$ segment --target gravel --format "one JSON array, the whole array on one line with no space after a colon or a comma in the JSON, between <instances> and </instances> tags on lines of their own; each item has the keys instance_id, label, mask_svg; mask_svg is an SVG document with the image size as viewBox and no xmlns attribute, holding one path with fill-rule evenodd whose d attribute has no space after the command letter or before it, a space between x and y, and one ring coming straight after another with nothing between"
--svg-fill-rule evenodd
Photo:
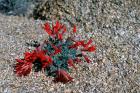
<instances>
[{"instance_id":1,"label":"gravel","mask_svg":"<svg viewBox=\"0 0 140 93\"><path fill-rule=\"evenodd\" d=\"M132 2L124 0L123 1L119 0L100 0L102 1L96 0L85 0L75 3L77 11L82 11L77 13L77 15L82 17L81 22L77 22L78 26L78 30L77 34L81 35L80 39L92 37L94 40L97 47L96 54L89 54L93 62L89 64L82 64L76 65L78 68L77 72L73 70L71 74L74 78L74 82L66 84L58 83L53 83L52 78L46 77L40 72L37 76L32 72L28 77L24 77L20 78L15 76L13 72L13 66L15 63L15 58L23 57L23 52L27 49L26 42L31 42L29 41L36 40L41 41L45 40L48 36L42 29L41 26L44 22L40 20L33 20L32 18L28 19L27 17L15 16L7 16L3 14L0 14L0 74L1 72L0 79L0 92L3 93L140 93L140 21L140 17L139 12L140 14L140 8L139 3ZM68 26L69 24L67 20L61 20ZM93 1L97 1L93 5ZM76 38L79 39L79 37Z\"/></svg>"}]
</instances>

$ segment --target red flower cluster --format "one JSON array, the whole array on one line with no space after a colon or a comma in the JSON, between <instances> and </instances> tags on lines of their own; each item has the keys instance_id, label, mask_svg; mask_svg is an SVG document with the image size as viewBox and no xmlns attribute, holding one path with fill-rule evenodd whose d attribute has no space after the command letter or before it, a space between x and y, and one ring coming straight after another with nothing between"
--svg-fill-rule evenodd
<instances>
[{"instance_id":1,"label":"red flower cluster","mask_svg":"<svg viewBox=\"0 0 140 93\"><path fill-rule=\"evenodd\" d=\"M50 56L46 55L44 51L42 51L37 48L37 49L32 52L25 52L25 54L23 55L25 55L24 59L16 59L17 63L18 62L15 67L15 73L19 76L27 76L30 72L31 71L33 62L35 62L35 60L39 60L42 65L42 68L45 68L51 64L52 64L52 58Z\"/></svg>"},{"instance_id":2,"label":"red flower cluster","mask_svg":"<svg viewBox=\"0 0 140 93\"><path fill-rule=\"evenodd\" d=\"M63 38L63 35L66 31L67 30L65 25L60 24L59 21L56 21L56 25L52 24L52 27L50 27L49 23L45 23L43 26L44 30L48 33L50 37L48 42L45 40L43 44L36 47L36 49L31 52L25 52L24 57L23 59L16 59L17 63L15 67L15 73L19 76L27 76L31 72L33 65L34 67L35 62L38 62L35 64L41 64L41 70L46 70L46 73L52 74L50 76L55 73L55 77L54 81L57 82L61 82L66 83L73 80L71 79L73 79L65 70L69 68L67 67L72 67L76 69L77 69L74 63L78 63L82 60L78 57L82 57L82 55L87 62L88 63L92 62L91 61L85 53L86 52L94 52L96 49L95 45L92 45L92 39L91 39L86 42L85 41L85 40L76 41L71 38L68 39L68 45L67 42L62 42ZM76 54L78 47L80 47L81 54ZM73 29L73 33L76 33L76 26L74 25ZM60 59L56 59L58 58L57 54L60 54ZM61 66L60 64L64 64L63 65L61 68L57 68ZM44 45L46 46L50 45L49 46L44 49ZM74 52L74 53L70 51L73 50ZM64 59L62 61L62 58L66 58ZM63 45L64 49L62 48ZM66 47L67 50L65 50ZM67 54L68 52L70 54ZM56 62L57 60L58 62L58 63ZM67 53L65 53L66 51ZM71 57L72 56L74 57ZM49 70L51 71L48 71Z\"/></svg>"},{"instance_id":3,"label":"red flower cluster","mask_svg":"<svg viewBox=\"0 0 140 93\"><path fill-rule=\"evenodd\" d=\"M53 29L50 29L49 23L46 23L44 26L45 31L51 36L54 38L59 38L57 39L61 40L64 38L62 37L63 35L66 31L66 26L63 25L58 22L60 21L57 21L55 26L53 25L52 24ZM91 40L93 39L89 39L87 43L86 44L84 40L78 41L76 41L72 40L76 43L68 47L71 49L72 48L76 48L76 49L80 46L81 46L84 48L80 50L83 51L94 52L96 50L96 46L95 45L91 45L93 41ZM62 49L59 49L53 45L52 46L54 47L55 51L55 53L51 55L54 55L62 51L60 50ZM91 62L89 58L85 55L82 53L83 56L88 63ZM76 32L76 27L74 24L73 31L75 34ZM72 60L68 60L69 64L71 61L71 63L70 66L71 64L74 68L76 67L72 64ZM62 33L59 32L62 31Z\"/></svg>"},{"instance_id":4,"label":"red flower cluster","mask_svg":"<svg viewBox=\"0 0 140 93\"><path fill-rule=\"evenodd\" d=\"M59 69L61 70L59 70L55 73L57 73L57 77L53 80L56 82L61 82L65 83L70 82L74 79L71 77L70 76L65 70Z\"/></svg>"},{"instance_id":5,"label":"red flower cluster","mask_svg":"<svg viewBox=\"0 0 140 93\"><path fill-rule=\"evenodd\" d=\"M94 45L89 46L91 43L92 45L92 40L91 39L86 43L85 44L84 40L80 41L75 41L75 44L74 44L68 47L71 48L78 48L80 46L84 47L84 48L80 50L83 51L94 52L96 50L96 46Z\"/></svg>"},{"instance_id":6,"label":"red flower cluster","mask_svg":"<svg viewBox=\"0 0 140 93\"><path fill-rule=\"evenodd\" d=\"M60 40L64 39L63 38L63 35L66 31L66 26L59 23L59 20L58 22L57 20L56 25L53 25L52 23L52 30L50 27L49 23L45 23L43 27L45 30L51 37L56 38ZM76 26L74 26L73 32L76 32Z\"/></svg>"}]
</instances>

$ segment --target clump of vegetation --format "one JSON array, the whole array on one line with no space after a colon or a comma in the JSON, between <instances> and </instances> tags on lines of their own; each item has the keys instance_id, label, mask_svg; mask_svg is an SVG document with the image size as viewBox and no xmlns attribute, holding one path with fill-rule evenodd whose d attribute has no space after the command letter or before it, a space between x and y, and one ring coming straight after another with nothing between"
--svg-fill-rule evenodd
<instances>
[{"instance_id":1,"label":"clump of vegetation","mask_svg":"<svg viewBox=\"0 0 140 93\"><path fill-rule=\"evenodd\" d=\"M25 55L23 59L16 59L17 62L15 66L15 73L19 76L25 76L29 75L32 69L36 72L42 71L47 75L45 76L50 76L54 77L54 81L57 82L61 82L66 83L71 81L74 79L67 73L70 72L70 68L73 67L74 69L78 69L77 68L74 64L81 62L82 62L81 60L82 56L89 64L91 61L86 54L86 52L94 52L96 49L95 45L92 45L92 39L91 39L86 42L84 41L86 40L81 40L77 41L73 39L75 38L69 37L66 39L63 38L63 36L67 30L65 25L61 24L58 20L55 25L53 23L51 28L49 24L50 23L45 23L43 27L45 30L49 35L49 39L44 41L43 44L40 44L36 42L33 43L35 44L30 44L35 47L35 50L34 50L30 52L25 52ZM76 33L76 26L74 25L73 29L73 33Z\"/></svg>"}]
</instances>

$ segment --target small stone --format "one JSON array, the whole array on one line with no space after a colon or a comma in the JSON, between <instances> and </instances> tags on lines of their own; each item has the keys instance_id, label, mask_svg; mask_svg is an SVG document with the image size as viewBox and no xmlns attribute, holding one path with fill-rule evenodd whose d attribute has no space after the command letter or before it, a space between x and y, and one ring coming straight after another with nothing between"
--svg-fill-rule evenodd
<instances>
[{"instance_id":1,"label":"small stone","mask_svg":"<svg viewBox=\"0 0 140 93\"><path fill-rule=\"evenodd\" d=\"M120 34L122 37L125 33L125 31L121 31Z\"/></svg>"},{"instance_id":2,"label":"small stone","mask_svg":"<svg viewBox=\"0 0 140 93\"><path fill-rule=\"evenodd\" d=\"M138 38L140 38L140 34L138 34Z\"/></svg>"},{"instance_id":3,"label":"small stone","mask_svg":"<svg viewBox=\"0 0 140 93\"><path fill-rule=\"evenodd\" d=\"M54 91L54 88L50 88L48 91L50 92Z\"/></svg>"},{"instance_id":4,"label":"small stone","mask_svg":"<svg viewBox=\"0 0 140 93\"><path fill-rule=\"evenodd\" d=\"M12 56L17 55L14 53L9 54Z\"/></svg>"},{"instance_id":5,"label":"small stone","mask_svg":"<svg viewBox=\"0 0 140 93\"><path fill-rule=\"evenodd\" d=\"M7 89L4 89L3 93L12 93L10 88L5 88Z\"/></svg>"},{"instance_id":6,"label":"small stone","mask_svg":"<svg viewBox=\"0 0 140 93\"><path fill-rule=\"evenodd\" d=\"M73 92L69 89L67 89L63 91L65 92L63 93L71 93Z\"/></svg>"}]
</instances>

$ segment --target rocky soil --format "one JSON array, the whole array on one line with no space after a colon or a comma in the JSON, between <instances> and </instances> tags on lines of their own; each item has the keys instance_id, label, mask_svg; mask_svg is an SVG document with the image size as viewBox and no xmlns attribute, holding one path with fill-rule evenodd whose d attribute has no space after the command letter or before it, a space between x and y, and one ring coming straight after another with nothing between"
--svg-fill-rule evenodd
<instances>
[{"instance_id":1,"label":"rocky soil","mask_svg":"<svg viewBox=\"0 0 140 93\"><path fill-rule=\"evenodd\" d=\"M43 41L48 37L42 29L40 25L45 22L40 20L35 20L31 18L19 16L0 14L0 92L3 93L140 93L140 4L139 0L75 0L75 2L72 2L72 8L68 8L67 5L71 6L70 4L72 0L64 0L66 3L64 9L58 9L63 7L57 7L57 10L63 13L58 14L52 13L52 19L48 18L47 21L51 22L56 20L59 15L61 16L61 22L67 25L68 29L73 25L71 24L76 24L78 29L77 34L82 36L77 39L87 38L92 37L94 40L97 47L96 54L88 54L93 61L93 62L89 64L84 64L76 65L79 69L76 71L72 71L71 75L75 78L74 82L66 84L57 83L53 83L51 78L46 77L40 72L37 76L32 72L29 77L24 77L20 78L15 76L13 72L13 66L15 63L15 58L23 56L23 52L27 49L26 42L30 42L33 40ZM72 9L68 14L65 8Z\"/></svg>"}]
</instances>

